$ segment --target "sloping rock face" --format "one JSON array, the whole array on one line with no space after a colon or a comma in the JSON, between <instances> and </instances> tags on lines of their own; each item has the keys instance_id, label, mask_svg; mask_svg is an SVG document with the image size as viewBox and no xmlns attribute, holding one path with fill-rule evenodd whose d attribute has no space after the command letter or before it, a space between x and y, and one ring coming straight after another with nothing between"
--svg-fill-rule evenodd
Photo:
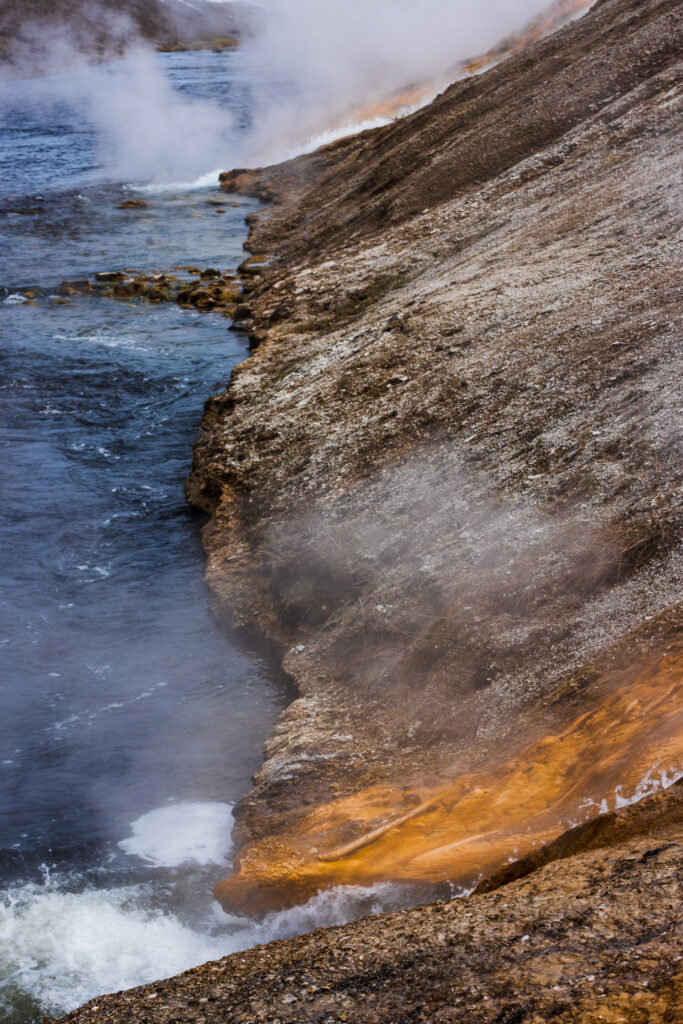
<instances>
[{"instance_id":1,"label":"sloping rock face","mask_svg":"<svg viewBox=\"0 0 683 1024\"><path fill-rule=\"evenodd\" d=\"M271 201L254 220L239 316L255 346L224 394L208 403L187 489L190 500L213 516L205 533L209 580L222 610L237 626L257 627L277 642L300 695L277 724L251 792L238 809L236 871L216 891L225 906L257 911L300 901L326 885L390 880L440 887L477 884L476 893L262 947L136 991L98 999L66 1019L70 1022L420 1022L678 1024L683 1003L681 922L682 682L679 413L680 295L681 4L670 0L601 0L587 17L478 78L458 83L416 115L276 168L225 175L224 185Z\"/></svg>"},{"instance_id":2,"label":"sloping rock face","mask_svg":"<svg viewBox=\"0 0 683 1024\"><path fill-rule=\"evenodd\" d=\"M381 1024L466 1022L470 1024L597 1024L601 1022L641 1024L678 1024L683 1004L682 944L680 931L681 843L683 836L683 788L679 785L570 834L533 865L519 864L516 880L493 879L488 893L379 917L265 946L131 992L97 999L65 1019L71 1024L136 1024L191 1024L243 1024L247 1022Z\"/></svg>"},{"instance_id":3,"label":"sloping rock face","mask_svg":"<svg viewBox=\"0 0 683 1024\"><path fill-rule=\"evenodd\" d=\"M303 900L323 886L378 881L465 885L586 818L677 777L683 761L681 718L680 393L680 228L681 4L672 0L606 0L580 20L486 73L456 84L417 114L276 168L224 175L223 186L272 200L253 220L244 301L238 312L256 347L223 394L208 404L187 490L190 500L213 515L205 534L210 584L232 622L261 629L279 643L300 696L276 725L253 790L239 807L235 874L216 889L225 906L254 910Z\"/></svg>"}]
</instances>

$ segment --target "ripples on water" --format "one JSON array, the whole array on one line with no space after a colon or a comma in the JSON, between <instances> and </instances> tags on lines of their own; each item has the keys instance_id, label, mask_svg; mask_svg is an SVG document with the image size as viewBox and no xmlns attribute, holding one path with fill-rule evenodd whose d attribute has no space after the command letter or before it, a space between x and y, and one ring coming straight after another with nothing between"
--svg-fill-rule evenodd
<instances>
[{"instance_id":1,"label":"ripples on water","mask_svg":"<svg viewBox=\"0 0 683 1024\"><path fill-rule=\"evenodd\" d=\"M96 136L76 109L38 101L20 83L5 106L0 132L0 451L2 470L1 537L4 570L0 584L0 1017L21 1024L64 1011L95 995L170 974L226 952L385 904L388 892L326 894L303 909L256 922L229 918L211 901L210 890L229 865L231 806L247 789L272 723L288 698L279 679L254 652L238 648L212 619L204 583L199 518L184 503L182 488L203 403L246 354L244 341L219 317L179 309L85 297L57 305L48 296L57 283L108 269L167 270L179 263L233 269L243 257L244 216L255 204L241 199L217 216L215 186L148 190L149 210L119 211L128 186L99 180ZM240 54L181 54L161 59L174 88L197 96L214 95L219 79L238 132L249 124L249 89ZM21 291L34 284L48 291L34 303L21 302Z\"/></svg>"}]
</instances>

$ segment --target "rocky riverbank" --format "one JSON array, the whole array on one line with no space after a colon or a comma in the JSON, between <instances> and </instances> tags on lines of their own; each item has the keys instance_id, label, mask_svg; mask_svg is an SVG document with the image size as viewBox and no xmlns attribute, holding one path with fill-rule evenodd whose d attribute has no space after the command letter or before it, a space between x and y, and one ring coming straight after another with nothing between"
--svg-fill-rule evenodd
<instances>
[{"instance_id":1,"label":"rocky riverbank","mask_svg":"<svg viewBox=\"0 0 683 1024\"><path fill-rule=\"evenodd\" d=\"M572 833L532 863L521 862L511 880L504 875L490 881L489 892L386 916L368 917L356 923L260 947L134 991L93 1001L64 1020L70 1024L138 1022L192 1024L304 1024L396 1024L406 1022L466 1022L470 1024L624 1023L633 1024L673 1024L679 1020L683 996L680 930L680 844L683 833L683 788L679 785Z\"/></svg>"},{"instance_id":2,"label":"rocky riverbank","mask_svg":"<svg viewBox=\"0 0 683 1024\"><path fill-rule=\"evenodd\" d=\"M681 4L675 0L601 0L588 15L478 77L457 83L417 114L277 167L224 175L223 187L270 201L251 221L251 257L240 270L247 284L235 318L249 330L254 353L234 373L227 392L208 403L187 489L189 500L212 515L205 533L209 582L222 609L236 626L256 627L276 642L300 695L277 723L253 789L237 810L235 873L216 890L227 909L268 909L302 901L324 886L393 881L415 886L480 886L478 895L267 947L75 1013L69 1020L468 1021L673 1021L682 996L675 925L680 871L680 785L614 816L614 810L670 784L683 768L680 511L680 228ZM503 869L497 884L478 881Z\"/></svg>"},{"instance_id":3,"label":"rocky riverbank","mask_svg":"<svg viewBox=\"0 0 683 1024\"><path fill-rule=\"evenodd\" d=\"M224 175L223 186L273 201L252 223L248 292L239 311L256 351L235 373L228 391L208 405L188 492L191 500L214 516L206 533L210 584L233 621L258 626L279 642L301 696L278 722L253 791L238 809L238 866L217 894L228 906L270 907L305 898L322 885L390 879L464 884L597 810L654 784L651 767L672 777L681 767L680 688L680 463L675 365L680 356L676 118L680 111L679 4L612 1L477 79L457 83L418 114L277 168Z\"/></svg>"}]
</instances>

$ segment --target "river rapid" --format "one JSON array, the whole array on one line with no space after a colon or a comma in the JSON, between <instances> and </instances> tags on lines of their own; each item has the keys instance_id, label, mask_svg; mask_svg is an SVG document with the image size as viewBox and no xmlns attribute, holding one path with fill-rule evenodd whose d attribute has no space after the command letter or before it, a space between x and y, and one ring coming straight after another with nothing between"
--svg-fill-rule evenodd
<instances>
[{"instance_id":1,"label":"river rapid","mask_svg":"<svg viewBox=\"0 0 683 1024\"><path fill-rule=\"evenodd\" d=\"M65 87L62 79L4 83L0 129L0 405L2 573L0 603L0 1018L7 1024L26 1024L63 1013L96 995L160 978L251 945L392 904L388 891L330 892L299 909L260 920L227 916L211 898L211 887L229 871L232 806L247 790L271 726L291 694L262 653L231 637L212 616L200 542L202 519L185 505L182 490L204 402L247 354L245 340L218 315L90 296L57 303L54 290L60 282L118 268L162 272L184 264L233 270L243 258L244 218L257 204L220 193L210 164L197 174L202 153L189 153L172 126L162 141L162 155L178 149L181 169L193 174L181 185L171 159L162 180L112 179L91 94ZM156 55L156 93L178 105L181 121L199 123L204 101L225 113L224 167L231 164L231 147L251 128L254 72L241 53L196 53ZM122 199L143 196L150 205L142 210L120 210ZM33 302L22 294L33 286L42 292ZM127 81L125 61L112 74Z\"/></svg>"}]
</instances>

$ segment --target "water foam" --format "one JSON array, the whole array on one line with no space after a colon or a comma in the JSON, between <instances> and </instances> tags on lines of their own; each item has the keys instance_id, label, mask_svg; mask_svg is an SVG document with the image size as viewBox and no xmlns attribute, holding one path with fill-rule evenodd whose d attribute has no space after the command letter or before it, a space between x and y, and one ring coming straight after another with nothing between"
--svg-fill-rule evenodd
<instances>
[{"instance_id":1,"label":"water foam","mask_svg":"<svg viewBox=\"0 0 683 1024\"><path fill-rule=\"evenodd\" d=\"M64 1014L99 995L152 982L269 941L285 938L322 926L341 924L367 913L374 913L400 906L400 889L386 883L367 888L341 887L320 893L304 906L270 914L259 922L226 914L215 904L212 918L198 931L171 913L148 908L150 894L143 885L79 892L63 891L59 882L48 878L42 886L34 883L16 887L0 894L0 1009L11 1012L17 991L32 997L45 1013Z\"/></svg>"},{"instance_id":2,"label":"water foam","mask_svg":"<svg viewBox=\"0 0 683 1024\"><path fill-rule=\"evenodd\" d=\"M0 893L0 1008L11 1009L12 989L28 994L47 1012L64 1013L102 993L120 990L172 975L232 951L230 941L194 931L171 914L145 909L143 887L133 886L112 890L94 890L78 893L60 891L57 885L48 881L46 885L29 884Z\"/></svg>"},{"instance_id":3,"label":"water foam","mask_svg":"<svg viewBox=\"0 0 683 1024\"><path fill-rule=\"evenodd\" d=\"M156 867L178 867L189 864L202 866L213 865L226 865L232 848L230 837L233 822L232 805L217 803L174 803L147 813L132 823L132 836L118 843L119 849Z\"/></svg>"}]
</instances>

